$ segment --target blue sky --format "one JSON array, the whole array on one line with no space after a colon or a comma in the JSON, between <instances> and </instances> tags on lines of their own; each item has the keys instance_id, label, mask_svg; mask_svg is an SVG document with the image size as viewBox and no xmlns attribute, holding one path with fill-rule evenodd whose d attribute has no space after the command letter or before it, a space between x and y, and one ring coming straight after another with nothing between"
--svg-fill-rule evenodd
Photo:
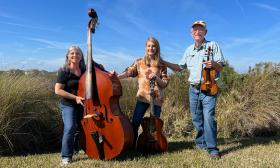
<instances>
[{"instance_id":1,"label":"blue sky","mask_svg":"<svg viewBox=\"0 0 280 168\"><path fill-rule=\"evenodd\" d=\"M91 7L97 11L100 23L93 37L93 60L103 64L107 70L115 69L118 73L122 71L128 66L132 64L135 59L143 57L145 42L148 36L154 36L159 40L163 59L176 63L180 60L186 47L193 43L190 33L191 24L196 20L205 20L208 26L208 32L206 39L218 42L226 59L238 72L247 72L248 66L252 66L257 63L266 61L280 63L280 57L280 18L280 4L279 0L187 0L0 0L0 70L17 69L36 69L54 71L64 64L66 49L72 45L79 45L86 55L86 37L88 17L87 10Z\"/></svg>"}]
</instances>

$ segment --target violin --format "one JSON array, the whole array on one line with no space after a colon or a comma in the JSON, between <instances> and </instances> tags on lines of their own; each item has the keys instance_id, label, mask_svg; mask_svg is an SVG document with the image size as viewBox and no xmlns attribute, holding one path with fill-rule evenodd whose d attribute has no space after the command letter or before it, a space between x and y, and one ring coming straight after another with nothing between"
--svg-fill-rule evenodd
<instances>
[{"instance_id":1,"label":"violin","mask_svg":"<svg viewBox=\"0 0 280 168\"><path fill-rule=\"evenodd\" d=\"M166 138L163 134L162 132L163 124L164 124L162 120L154 115L154 92L155 80L154 78L150 80L150 109L151 107L150 116L148 117L144 117L142 121L141 122L141 126L143 130L143 131L139 136L137 140L137 149L144 152L149 153L158 153L166 151L168 147L168 143Z\"/></svg>"},{"instance_id":2,"label":"violin","mask_svg":"<svg viewBox=\"0 0 280 168\"><path fill-rule=\"evenodd\" d=\"M213 68L206 68L206 67L202 69L202 75L203 79L200 85L200 89L208 95L214 96L215 95L218 93L218 87L217 83L215 79L216 74L216 70ZM207 61L213 60L213 48L210 47L212 46L208 46L206 56L207 54Z\"/></svg>"},{"instance_id":3,"label":"violin","mask_svg":"<svg viewBox=\"0 0 280 168\"><path fill-rule=\"evenodd\" d=\"M117 156L125 149L132 146L133 142L133 130L131 125L127 116L122 113L119 104L119 98L122 94L122 87L117 75L112 75L96 66L93 61L92 54L92 35L95 31L95 25L97 24L98 18L97 14L94 9L89 9L88 13L90 20L88 24L87 41L87 57L86 72L81 77L79 81L78 96L86 98L84 99L83 116L80 122L82 135L81 134L82 145L81 143L82 148L89 157L93 159L108 160Z\"/></svg>"}]
</instances>

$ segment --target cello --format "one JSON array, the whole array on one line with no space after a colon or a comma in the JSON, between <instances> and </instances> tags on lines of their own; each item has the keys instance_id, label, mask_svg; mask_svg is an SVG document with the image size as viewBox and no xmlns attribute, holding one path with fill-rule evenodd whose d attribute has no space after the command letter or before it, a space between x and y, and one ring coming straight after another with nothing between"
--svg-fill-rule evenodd
<instances>
[{"instance_id":1,"label":"cello","mask_svg":"<svg viewBox=\"0 0 280 168\"><path fill-rule=\"evenodd\" d=\"M117 76L109 73L95 66L92 56L92 35L95 31L95 25L97 24L98 18L94 9L89 9L88 13L90 20L88 24L87 39L87 55L86 72L81 77L79 81L78 96L86 98L84 99L83 116L80 123L81 125L81 138L82 142L81 144L82 148L89 157L93 159L108 160L118 156L125 148L132 146L133 140L133 131L128 118L125 114L122 113L119 104L119 98L122 94L122 89L121 84Z\"/></svg>"},{"instance_id":2,"label":"cello","mask_svg":"<svg viewBox=\"0 0 280 168\"><path fill-rule=\"evenodd\" d=\"M212 68L206 68L206 67L202 69L202 76L204 80L201 83L200 87L201 91L205 92L208 95L214 96L215 95L218 93L218 87L217 83L215 79L216 75L216 70ZM207 54L207 61L211 60L209 59L213 60L213 50L210 45L209 47L208 45L206 56Z\"/></svg>"},{"instance_id":3,"label":"cello","mask_svg":"<svg viewBox=\"0 0 280 168\"><path fill-rule=\"evenodd\" d=\"M155 96L154 90L155 84L155 80L154 78L150 80L150 109L151 107L150 116L148 117L144 117L141 123L141 125L143 129L143 131L139 136L137 140L137 149L144 152L149 153L158 153L166 151L168 147L168 143L166 137L164 136L162 132L163 122L160 118L155 116L154 113L154 94Z\"/></svg>"}]
</instances>

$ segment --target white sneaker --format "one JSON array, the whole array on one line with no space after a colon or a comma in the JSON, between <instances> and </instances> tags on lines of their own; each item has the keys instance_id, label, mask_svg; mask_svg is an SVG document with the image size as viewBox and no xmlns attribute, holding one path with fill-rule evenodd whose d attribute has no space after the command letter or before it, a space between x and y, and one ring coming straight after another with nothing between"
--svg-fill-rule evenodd
<instances>
[{"instance_id":1,"label":"white sneaker","mask_svg":"<svg viewBox=\"0 0 280 168\"><path fill-rule=\"evenodd\" d=\"M72 159L70 158L62 158L61 160L61 164L59 165L63 166L71 163L72 161Z\"/></svg>"}]
</instances>

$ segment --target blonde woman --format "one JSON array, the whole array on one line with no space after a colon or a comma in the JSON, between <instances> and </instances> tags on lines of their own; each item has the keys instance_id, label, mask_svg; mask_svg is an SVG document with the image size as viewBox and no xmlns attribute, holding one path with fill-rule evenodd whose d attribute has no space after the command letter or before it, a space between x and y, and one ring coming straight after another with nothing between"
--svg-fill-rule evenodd
<instances>
[{"instance_id":1,"label":"blonde woman","mask_svg":"<svg viewBox=\"0 0 280 168\"><path fill-rule=\"evenodd\" d=\"M137 60L121 74L117 76L121 79L129 77L137 77L138 81L137 101L135 107L132 119L132 125L134 133L134 146L135 148L138 135L138 129L146 111L150 105L150 88L149 84L151 79L155 79L155 87L154 114L155 116L160 117L161 112L161 108L163 101L163 91L165 87L166 87L168 83L167 68L164 64L161 63L160 48L159 43L157 39L153 37L149 37L146 42L145 49L145 53L144 57Z\"/></svg>"}]
</instances>

